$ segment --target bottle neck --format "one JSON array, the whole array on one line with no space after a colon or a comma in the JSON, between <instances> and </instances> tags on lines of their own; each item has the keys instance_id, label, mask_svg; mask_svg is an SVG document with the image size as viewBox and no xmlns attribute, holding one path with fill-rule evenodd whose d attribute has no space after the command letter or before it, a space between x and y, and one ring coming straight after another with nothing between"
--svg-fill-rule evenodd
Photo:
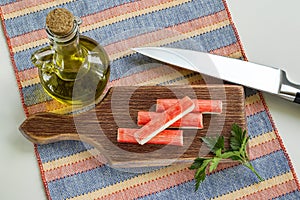
<instances>
[{"instance_id":1,"label":"bottle neck","mask_svg":"<svg viewBox=\"0 0 300 200\"><path fill-rule=\"evenodd\" d=\"M85 68L86 58L87 52L81 48L79 34L79 30L78 23L75 19L73 30L67 35L61 36L57 36L53 34L47 29L48 36L51 42L52 49L54 50L53 62L55 63L56 71L57 75L64 80L68 80L72 81L78 77L78 73L84 66Z\"/></svg>"},{"instance_id":2,"label":"bottle neck","mask_svg":"<svg viewBox=\"0 0 300 200\"><path fill-rule=\"evenodd\" d=\"M68 41L64 42L53 42L52 44L53 48L57 54L68 56L70 55L71 56L75 54L81 53L81 50L79 42L79 34L77 33L73 38Z\"/></svg>"}]
</instances>

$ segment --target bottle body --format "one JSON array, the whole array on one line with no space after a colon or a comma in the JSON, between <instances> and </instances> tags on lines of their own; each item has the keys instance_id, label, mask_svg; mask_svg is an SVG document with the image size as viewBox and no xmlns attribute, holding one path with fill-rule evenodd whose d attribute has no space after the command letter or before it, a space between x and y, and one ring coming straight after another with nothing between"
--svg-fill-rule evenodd
<instances>
[{"instance_id":1,"label":"bottle body","mask_svg":"<svg viewBox=\"0 0 300 200\"><path fill-rule=\"evenodd\" d=\"M45 91L53 98L63 103L79 105L86 105L95 102L96 100L102 93L105 88L108 81L110 72L109 59L104 49L95 41L91 38L79 35L78 25L78 21L74 20L74 27L71 34L69 34L65 37L57 37L48 32L48 36L50 40L50 44L47 46L35 52L31 57L33 64L38 68L40 81Z\"/></svg>"}]
</instances>

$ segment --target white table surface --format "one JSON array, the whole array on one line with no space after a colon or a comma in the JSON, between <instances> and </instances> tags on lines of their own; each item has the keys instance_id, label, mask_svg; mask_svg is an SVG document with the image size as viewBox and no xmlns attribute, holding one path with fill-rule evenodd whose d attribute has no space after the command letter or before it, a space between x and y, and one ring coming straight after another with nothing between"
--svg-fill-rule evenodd
<instances>
[{"instance_id":1,"label":"white table surface","mask_svg":"<svg viewBox=\"0 0 300 200\"><path fill-rule=\"evenodd\" d=\"M286 70L290 79L295 82L300 82L300 65L299 61L300 31L299 12L300 2L296 0L285 1L259 0L246 1L232 0L228 0L229 5L233 19L237 28L249 61L282 68ZM0 199L46 199L33 149L33 145L24 138L18 130L18 127L25 118L12 66L10 60L7 45L3 33L2 28L0 28L0 70L0 90L1 94L0 103L0 125L1 129L0 138ZM290 156L297 174L300 175L300 151L299 147L300 139L300 106L270 95L264 94L273 118Z\"/></svg>"}]
</instances>

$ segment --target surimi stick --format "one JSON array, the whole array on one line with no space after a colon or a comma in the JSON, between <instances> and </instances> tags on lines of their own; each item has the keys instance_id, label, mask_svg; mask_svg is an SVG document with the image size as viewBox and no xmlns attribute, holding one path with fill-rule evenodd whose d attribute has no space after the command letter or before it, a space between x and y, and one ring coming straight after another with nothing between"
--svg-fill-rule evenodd
<instances>
[{"instance_id":1,"label":"surimi stick","mask_svg":"<svg viewBox=\"0 0 300 200\"><path fill-rule=\"evenodd\" d=\"M183 131L181 130L164 130L158 134L147 142L149 144L155 144L170 145L183 146ZM117 141L121 143L133 143L137 144L138 143L134 137L134 134L138 129L123 128L119 128L118 130Z\"/></svg>"},{"instance_id":2,"label":"surimi stick","mask_svg":"<svg viewBox=\"0 0 300 200\"><path fill-rule=\"evenodd\" d=\"M196 99L191 100L194 102L195 106L194 110L191 112L197 112L213 114L218 114L222 113L222 101L220 100L210 100ZM178 99L157 99L156 111L158 112L162 112L169 108L171 106L178 102Z\"/></svg>"},{"instance_id":3,"label":"surimi stick","mask_svg":"<svg viewBox=\"0 0 300 200\"><path fill-rule=\"evenodd\" d=\"M189 128L190 129L201 129L203 128L202 113L188 113L188 114L184 116L180 119L175 122L168 127L171 128L178 128L185 129ZM155 119L161 114L157 112L139 111L138 114L137 122L139 126L145 125L153 119Z\"/></svg>"},{"instance_id":4,"label":"surimi stick","mask_svg":"<svg viewBox=\"0 0 300 200\"><path fill-rule=\"evenodd\" d=\"M160 114L156 119L152 120L134 133L134 136L138 143L142 145L149 141L150 140L162 131L168 127L176 121L184 116L193 110L195 106L193 102L190 98L186 96L178 101L173 105L169 108Z\"/></svg>"}]
</instances>

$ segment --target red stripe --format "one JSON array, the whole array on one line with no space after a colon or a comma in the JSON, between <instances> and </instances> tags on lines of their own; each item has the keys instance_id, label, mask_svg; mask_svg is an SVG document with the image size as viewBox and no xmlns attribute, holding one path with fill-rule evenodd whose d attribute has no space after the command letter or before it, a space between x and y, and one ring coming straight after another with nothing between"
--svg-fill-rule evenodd
<instances>
[{"instance_id":1,"label":"red stripe","mask_svg":"<svg viewBox=\"0 0 300 200\"><path fill-rule=\"evenodd\" d=\"M16 2L7 4L3 6L2 7L4 16L5 15L14 12L24 9L40 5L50 2L55 2L55 0L38 0L40 1L34 0L21 0Z\"/></svg>"},{"instance_id":2,"label":"red stripe","mask_svg":"<svg viewBox=\"0 0 300 200\"><path fill-rule=\"evenodd\" d=\"M263 105L262 101L259 101L255 102L251 104L245 106L245 108L246 116L250 116L256 114L265 110L264 106Z\"/></svg>"},{"instance_id":3,"label":"red stripe","mask_svg":"<svg viewBox=\"0 0 300 200\"><path fill-rule=\"evenodd\" d=\"M21 82L36 78L37 76L38 78L38 68L30 68L32 69L28 69L23 71L18 72L19 78Z\"/></svg>"},{"instance_id":4,"label":"red stripe","mask_svg":"<svg viewBox=\"0 0 300 200\"><path fill-rule=\"evenodd\" d=\"M103 163L99 161L104 159L100 155L96 157L92 157L85 160L80 161L56 168L52 170L46 171L44 171L45 180L48 182L52 181L66 177L70 176L90 170L103 166Z\"/></svg>"},{"instance_id":5,"label":"red stripe","mask_svg":"<svg viewBox=\"0 0 300 200\"><path fill-rule=\"evenodd\" d=\"M267 155L280 150L281 149L278 140L275 139L275 140L268 141L264 143L250 148L249 155L249 157L251 160L256 159L262 156Z\"/></svg>"},{"instance_id":6,"label":"red stripe","mask_svg":"<svg viewBox=\"0 0 300 200\"><path fill-rule=\"evenodd\" d=\"M237 52L240 51L239 45L238 43L234 43L234 44L229 45L221 48L210 51L210 53L223 56L227 56L229 55Z\"/></svg>"},{"instance_id":7,"label":"red stripe","mask_svg":"<svg viewBox=\"0 0 300 200\"><path fill-rule=\"evenodd\" d=\"M291 180L284 183L270 187L266 189L259 191L249 195L247 195L239 199L255 200L262 199L272 199L288 193L290 193L296 190L297 190L297 185L295 181L296 180Z\"/></svg>"},{"instance_id":8,"label":"red stripe","mask_svg":"<svg viewBox=\"0 0 300 200\"><path fill-rule=\"evenodd\" d=\"M49 101L48 101L32 105L27 107L29 114L30 115L32 115L38 112L42 112L46 111L45 112L47 111L46 106L45 104L48 103L52 102L55 100L51 100Z\"/></svg>"},{"instance_id":9,"label":"red stripe","mask_svg":"<svg viewBox=\"0 0 300 200\"><path fill-rule=\"evenodd\" d=\"M43 28L42 30L38 30L23 34L22 35L11 38L12 46L15 47L27 44L31 42L36 41L47 38L47 35L45 30Z\"/></svg>"}]
</instances>

